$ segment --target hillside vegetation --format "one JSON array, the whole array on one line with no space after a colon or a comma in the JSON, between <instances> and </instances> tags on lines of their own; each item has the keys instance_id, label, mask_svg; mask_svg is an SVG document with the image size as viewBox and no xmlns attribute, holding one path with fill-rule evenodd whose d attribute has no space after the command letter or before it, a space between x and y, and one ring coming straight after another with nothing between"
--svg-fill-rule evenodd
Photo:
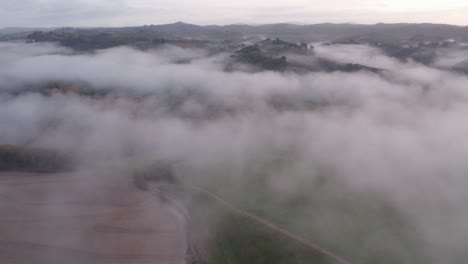
<instances>
[{"instance_id":1,"label":"hillside vegetation","mask_svg":"<svg viewBox=\"0 0 468 264\"><path fill-rule=\"evenodd\" d=\"M25 146L13 145L0 145L0 171L17 171L40 172L46 173L67 171L73 168L72 160L70 156L55 150Z\"/></svg>"}]
</instances>

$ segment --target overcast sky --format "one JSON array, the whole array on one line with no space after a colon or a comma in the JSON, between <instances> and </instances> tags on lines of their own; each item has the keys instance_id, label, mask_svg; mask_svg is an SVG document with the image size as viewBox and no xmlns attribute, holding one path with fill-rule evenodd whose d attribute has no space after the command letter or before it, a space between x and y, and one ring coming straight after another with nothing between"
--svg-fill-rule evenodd
<instances>
[{"instance_id":1,"label":"overcast sky","mask_svg":"<svg viewBox=\"0 0 468 264\"><path fill-rule=\"evenodd\" d=\"M282 22L309 23L336 22L352 23L403 22L424 22L468 25L468 1L464 0L237 0L233 1L213 0L0 0L0 27L19 26L115 26L170 23L180 21L204 25L213 24L248 23L252 24Z\"/></svg>"}]
</instances>

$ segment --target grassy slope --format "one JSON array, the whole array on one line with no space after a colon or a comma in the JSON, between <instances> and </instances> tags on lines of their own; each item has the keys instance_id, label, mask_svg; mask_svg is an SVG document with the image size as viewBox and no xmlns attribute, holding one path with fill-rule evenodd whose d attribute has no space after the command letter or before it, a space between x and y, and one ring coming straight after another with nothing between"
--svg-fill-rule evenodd
<instances>
[{"instance_id":1,"label":"grassy slope","mask_svg":"<svg viewBox=\"0 0 468 264\"><path fill-rule=\"evenodd\" d=\"M286 229L320 245L353 263L368 264L388 264L399 263L403 264L426 263L427 259L424 250L424 246L417 227L400 211L389 203L381 193L357 192L351 189L331 172L324 170L322 174L300 185L301 190L283 196L270 189L270 175L287 167L289 161L274 160L264 163L253 160L254 165L246 166L246 170L242 171L244 181L239 181L239 175L235 173L231 177L222 165L219 171L213 170L202 174L205 178L190 173L190 177L178 178L177 181L204 188L218 195L235 206L268 220ZM244 217L235 214L206 195L174 185L164 185L164 190L175 198L184 202L192 218L192 230L200 237L209 237L210 263L336 263L327 257L318 254L296 242Z\"/></svg>"},{"instance_id":2,"label":"grassy slope","mask_svg":"<svg viewBox=\"0 0 468 264\"><path fill-rule=\"evenodd\" d=\"M313 251L297 242L281 235L262 225L244 217L236 214L221 206L210 198L202 194L189 193L184 189L178 186L173 185L169 186L167 185L163 187L163 191L169 195L183 201L191 216L191 229L195 236L210 236L214 241L210 250L211 254L207 264L241 264L245 263L258 264L292 264L311 263L322 264L333 263L329 258Z\"/></svg>"},{"instance_id":3,"label":"grassy slope","mask_svg":"<svg viewBox=\"0 0 468 264\"><path fill-rule=\"evenodd\" d=\"M353 263L368 264L387 264L400 263L404 264L423 263L427 262L425 246L418 229L405 214L393 206L382 194L369 192L358 192L350 188L341 180L325 169L319 176L309 179L300 185L301 189L287 195L278 195L277 191L271 190L271 180L270 175L281 170L288 165L288 161L276 161L264 163L253 160L254 165L246 165L247 170L243 171L242 182L236 173L230 176L228 171L222 168L218 171L213 171L201 174L207 179L196 177L188 177L182 181L208 189L240 208L244 209L321 245ZM240 253L235 248L239 246L244 246L242 252L246 251L250 240L249 236L260 238L254 234L244 233L239 221L227 219L227 225L222 222L213 225L219 229L222 234L230 239L221 245L235 245L232 251ZM287 248L290 242L279 245L274 243L270 245L275 251ZM325 260L315 260L308 263L320 263ZM199 219L209 219L211 216L200 216ZM235 226L234 231L230 230L229 226Z\"/></svg>"}]
</instances>

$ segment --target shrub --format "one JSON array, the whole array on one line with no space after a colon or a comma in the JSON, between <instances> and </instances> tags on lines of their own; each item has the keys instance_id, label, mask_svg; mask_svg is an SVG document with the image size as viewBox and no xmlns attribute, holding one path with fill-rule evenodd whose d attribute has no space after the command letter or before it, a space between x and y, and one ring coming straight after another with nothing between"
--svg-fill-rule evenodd
<instances>
[{"instance_id":1,"label":"shrub","mask_svg":"<svg viewBox=\"0 0 468 264\"><path fill-rule=\"evenodd\" d=\"M176 179L174 175L172 167L168 164L160 162L157 162L149 166L134 170L132 174L133 180L134 185L140 189L146 191L149 187L148 182L152 181L153 182L157 182L176 183Z\"/></svg>"}]
</instances>

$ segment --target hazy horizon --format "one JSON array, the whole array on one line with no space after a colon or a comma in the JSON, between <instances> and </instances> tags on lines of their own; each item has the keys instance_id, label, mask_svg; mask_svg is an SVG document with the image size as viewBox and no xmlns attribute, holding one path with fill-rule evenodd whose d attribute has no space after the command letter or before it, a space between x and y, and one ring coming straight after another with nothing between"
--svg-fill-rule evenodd
<instances>
[{"instance_id":1,"label":"hazy horizon","mask_svg":"<svg viewBox=\"0 0 468 264\"><path fill-rule=\"evenodd\" d=\"M0 29L15 28L33 29L36 28L65 28L69 27L74 28L96 28L107 27L111 28L126 27L152 26L157 25L167 25L181 23L200 26L219 26L242 25L251 26L274 25L287 24L300 26L329 24L334 25L377 25L381 24L392 25L405 24L412 25L410 24L419 25L443 25L463 27L468 27L468 25L461 25L446 23L417 22L413 23L409 22L400 22L388 23L384 22L368 23L336 22L327 22L307 23L291 21L278 22L266 23L236 23L214 24L205 24L193 23L190 21L185 21L181 20L179 21L175 21L164 23L152 24L148 23L144 24L133 24L117 26L107 26L103 25L85 26L63 25L39 26L30 25L20 26L0 26Z\"/></svg>"},{"instance_id":2,"label":"hazy horizon","mask_svg":"<svg viewBox=\"0 0 468 264\"><path fill-rule=\"evenodd\" d=\"M112 27L149 24L167 24L176 21L189 21L194 24L203 25L249 24L292 23L306 24L333 23L369 24L384 23L423 23L448 24L464 26L468 25L468 4L457 1L450 1L432 0L428 1L416 0L410 2L399 0L395 1L381 0L374 1L362 0L345 1L341 0L333 0L324 2L315 0L271 1L260 0L254 1L219 2L211 0L195 1L174 1L162 0L157 2L145 0L119 0L115 1L101 0L94 1L86 0L61 1L55 0L24 0L12 2L1 0L2 8L0 12L0 27L54 27L58 26L87 27L93 26Z\"/></svg>"}]
</instances>

